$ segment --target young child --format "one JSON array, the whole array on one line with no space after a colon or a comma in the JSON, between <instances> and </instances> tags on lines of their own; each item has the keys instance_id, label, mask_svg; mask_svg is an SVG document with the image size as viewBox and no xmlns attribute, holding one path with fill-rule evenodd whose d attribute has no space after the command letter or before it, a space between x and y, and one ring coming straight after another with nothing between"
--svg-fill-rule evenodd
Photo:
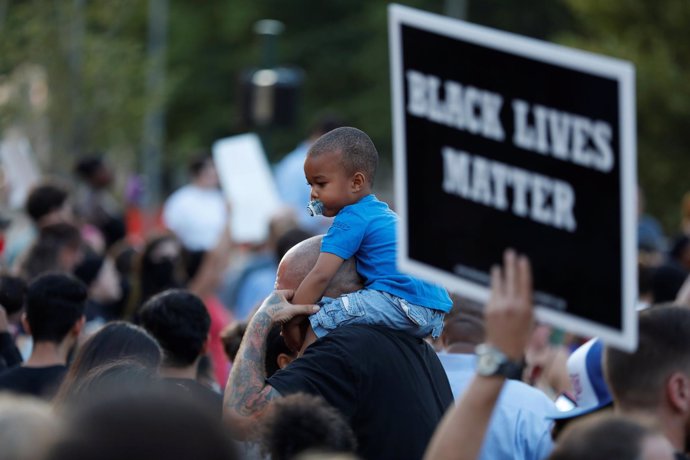
<instances>
[{"instance_id":1,"label":"young child","mask_svg":"<svg viewBox=\"0 0 690 460\"><path fill-rule=\"evenodd\" d=\"M401 273L396 268L396 224L398 217L386 204L378 200L371 192L378 161L378 153L369 136L357 128L343 127L329 132L318 139L310 148L304 165L305 175L310 186L312 201L309 206L311 211L335 218L322 243L321 252L315 266L296 290L292 302L296 304L310 304L319 301L331 279L345 260L354 255L358 272L365 281L365 289L333 299L324 298L319 311L308 318L315 337L321 337L342 324L360 323L380 325L403 331L421 338L431 335L438 338L442 329L444 315L450 310L452 303L445 289ZM309 331L306 345L315 338Z\"/></svg>"}]
</instances>

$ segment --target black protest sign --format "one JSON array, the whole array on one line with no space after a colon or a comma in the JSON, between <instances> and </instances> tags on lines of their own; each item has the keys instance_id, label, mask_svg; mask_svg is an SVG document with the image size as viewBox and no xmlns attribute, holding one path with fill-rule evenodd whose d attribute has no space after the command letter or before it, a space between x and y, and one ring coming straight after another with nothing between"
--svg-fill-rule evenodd
<instances>
[{"instance_id":1,"label":"black protest sign","mask_svg":"<svg viewBox=\"0 0 690 460\"><path fill-rule=\"evenodd\" d=\"M628 63L393 5L389 11L394 130L396 197L401 218L399 227L400 269L445 284L450 289L479 300L487 299L490 267L498 262L508 246L528 255L532 262L539 318L582 335L598 335L614 345L629 349L636 345L635 167L634 68Z\"/></svg>"}]
</instances>

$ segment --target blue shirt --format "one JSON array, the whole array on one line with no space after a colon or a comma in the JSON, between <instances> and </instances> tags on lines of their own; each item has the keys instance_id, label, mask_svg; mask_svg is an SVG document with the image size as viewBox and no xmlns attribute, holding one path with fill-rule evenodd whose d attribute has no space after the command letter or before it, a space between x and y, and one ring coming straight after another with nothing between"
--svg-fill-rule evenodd
<instances>
[{"instance_id":1,"label":"blue shirt","mask_svg":"<svg viewBox=\"0 0 690 460\"><path fill-rule=\"evenodd\" d=\"M541 460L547 458L553 447L550 432L553 421L545 417L555 411L554 403L542 392L519 381L507 380L503 387L491 417L478 460ZM469 354L457 354L439 353L439 357L447 375L455 401L459 401L475 374L476 356Z\"/></svg>"},{"instance_id":2,"label":"blue shirt","mask_svg":"<svg viewBox=\"0 0 690 460\"><path fill-rule=\"evenodd\" d=\"M446 290L441 287L401 273L397 270L396 261L397 246L396 227L398 216L384 203L371 194L352 205L345 206L336 216L330 228L322 241L321 252L331 253L343 259L348 259L353 256L356 260L358 273L365 279L365 288L385 292L404 299L413 304L446 312L450 311L452 303Z\"/></svg>"}]
</instances>

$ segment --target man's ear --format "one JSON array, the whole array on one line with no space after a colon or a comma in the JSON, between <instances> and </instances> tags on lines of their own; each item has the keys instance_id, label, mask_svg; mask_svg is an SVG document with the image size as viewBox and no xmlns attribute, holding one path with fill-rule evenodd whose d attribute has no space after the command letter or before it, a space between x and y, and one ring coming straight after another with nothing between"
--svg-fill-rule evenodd
<instances>
[{"instance_id":1,"label":"man's ear","mask_svg":"<svg viewBox=\"0 0 690 460\"><path fill-rule=\"evenodd\" d=\"M72 335L76 337L78 337L80 334L84 326L86 321L86 318L83 314L78 321L72 326L71 331Z\"/></svg>"},{"instance_id":2,"label":"man's ear","mask_svg":"<svg viewBox=\"0 0 690 460\"><path fill-rule=\"evenodd\" d=\"M31 335L31 329L27 318L27 314L23 313L21 316L21 323L23 328L27 335Z\"/></svg>"},{"instance_id":3,"label":"man's ear","mask_svg":"<svg viewBox=\"0 0 690 460\"><path fill-rule=\"evenodd\" d=\"M363 173L358 171L352 177L352 182L351 180L352 187L352 191L358 193L356 192L362 191L361 190L366 182L366 178L364 174Z\"/></svg>"},{"instance_id":4,"label":"man's ear","mask_svg":"<svg viewBox=\"0 0 690 460\"><path fill-rule=\"evenodd\" d=\"M671 406L672 410L683 413L690 413L690 377L681 372L675 372L667 379L665 387L668 401Z\"/></svg>"},{"instance_id":5,"label":"man's ear","mask_svg":"<svg viewBox=\"0 0 690 460\"><path fill-rule=\"evenodd\" d=\"M285 353L280 353L277 357L276 362L277 360L278 368L283 369L292 362L295 358Z\"/></svg>"}]
</instances>

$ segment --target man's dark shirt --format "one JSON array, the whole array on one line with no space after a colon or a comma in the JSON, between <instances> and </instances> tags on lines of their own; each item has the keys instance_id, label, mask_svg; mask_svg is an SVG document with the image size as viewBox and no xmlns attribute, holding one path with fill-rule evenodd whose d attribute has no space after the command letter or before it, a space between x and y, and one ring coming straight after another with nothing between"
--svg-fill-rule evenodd
<instances>
[{"instance_id":1,"label":"man's dark shirt","mask_svg":"<svg viewBox=\"0 0 690 460\"><path fill-rule=\"evenodd\" d=\"M223 400L223 395L216 392L201 384L194 380L189 379L169 378L165 378L164 382L171 384L172 390L180 391L187 394L194 400L199 402L201 408L202 408L212 415L220 419L222 418Z\"/></svg>"},{"instance_id":2,"label":"man's dark shirt","mask_svg":"<svg viewBox=\"0 0 690 460\"><path fill-rule=\"evenodd\" d=\"M422 459L426 447L445 411L453 401L450 387L441 363L432 349L426 342L403 333L380 327L364 325L341 326L307 348L304 355L268 379L268 383L283 395L302 392L321 396L344 415L349 422L357 438L359 455L365 459Z\"/></svg>"},{"instance_id":3,"label":"man's dark shirt","mask_svg":"<svg viewBox=\"0 0 690 460\"><path fill-rule=\"evenodd\" d=\"M0 391L6 390L22 394L27 394L46 399L52 399L61 383L68 368L63 365L54 365L56 366L36 367L27 367L17 366L6 370L0 373Z\"/></svg>"},{"instance_id":4,"label":"man's dark shirt","mask_svg":"<svg viewBox=\"0 0 690 460\"><path fill-rule=\"evenodd\" d=\"M15 366L21 364L22 360L21 354L15 345L13 338L9 332L0 332L0 373L7 369Z\"/></svg>"}]
</instances>

